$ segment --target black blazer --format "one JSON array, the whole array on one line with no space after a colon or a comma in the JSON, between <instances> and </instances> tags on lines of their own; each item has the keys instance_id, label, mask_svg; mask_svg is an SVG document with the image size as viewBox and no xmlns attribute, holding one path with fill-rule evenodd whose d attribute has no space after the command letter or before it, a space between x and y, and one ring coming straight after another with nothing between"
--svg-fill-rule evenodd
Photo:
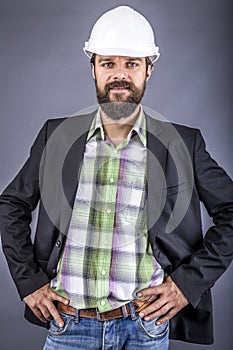
<instances>
[{"instance_id":1,"label":"black blazer","mask_svg":"<svg viewBox=\"0 0 233 350\"><path fill-rule=\"evenodd\" d=\"M147 171L148 183L147 187L148 197L146 209L148 217L149 238L155 257L187 297L190 303L170 321L170 338L196 343L209 344L213 342L212 310L210 289L232 260L233 254L233 185L231 180L210 156L205 149L205 144L199 130L153 119L147 115L147 144L148 150ZM95 113L88 115L49 120L45 123L32 146L30 156L16 177L0 196L0 224L3 248L13 278L22 299L47 283L56 276L56 268L65 240L77 188L80 168L85 148L85 142L90 123ZM203 239L200 206L200 201L202 201L213 220L213 226L209 228ZM34 244L32 243L30 230L31 214L40 201L37 227ZM32 323L43 325L34 315L27 306L25 317Z\"/></svg>"}]
</instances>

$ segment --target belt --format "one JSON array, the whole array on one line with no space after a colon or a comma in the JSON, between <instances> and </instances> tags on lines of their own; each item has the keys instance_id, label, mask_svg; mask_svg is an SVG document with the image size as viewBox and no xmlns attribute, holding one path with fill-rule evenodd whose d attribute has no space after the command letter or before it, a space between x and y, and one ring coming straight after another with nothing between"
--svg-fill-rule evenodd
<instances>
[{"instance_id":1,"label":"belt","mask_svg":"<svg viewBox=\"0 0 233 350\"><path fill-rule=\"evenodd\" d=\"M88 318L95 318L100 321L115 320L113 319L121 318L125 318L131 315L130 310L129 303L118 308L105 312L100 313L96 308L84 309L79 309L78 312L79 317ZM75 316L76 314L76 310L74 307L58 302L58 309L59 311L69 315ZM134 309L135 312L139 312L143 309L149 304L148 301L137 300L133 300L132 302Z\"/></svg>"}]
</instances>

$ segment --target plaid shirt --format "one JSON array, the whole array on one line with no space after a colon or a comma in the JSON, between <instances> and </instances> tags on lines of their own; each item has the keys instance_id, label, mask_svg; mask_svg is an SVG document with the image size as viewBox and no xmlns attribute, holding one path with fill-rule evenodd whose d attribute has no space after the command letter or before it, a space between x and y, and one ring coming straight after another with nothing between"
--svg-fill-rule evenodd
<instances>
[{"instance_id":1,"label":"plaid shirt","mask_svg":"<svg viewBox=\"0 0 233 350\"><path fill-rule=\"evenodd\" d=\"M51 283L51 287L59 294L70 299L70 305L78 309L98 308L100 312L108 311L123 305L136 298L136 292L146 287L161 284L164 275L162 268L154 258L148 238L145 208L146 200L146 161L147 157L146 138L146 120L142 110L134 126L126 139L119 146L115 147L110 140L105 137L99 111L93 121L88 134L80 178L68 234L64 250L59 262L57 276Z\"/></svg>"}]
</instances>

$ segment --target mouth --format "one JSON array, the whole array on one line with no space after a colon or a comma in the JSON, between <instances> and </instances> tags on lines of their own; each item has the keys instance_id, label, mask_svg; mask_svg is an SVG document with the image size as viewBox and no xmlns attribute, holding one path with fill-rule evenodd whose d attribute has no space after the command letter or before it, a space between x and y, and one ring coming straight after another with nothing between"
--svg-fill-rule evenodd
<instances>
[{"instance_id":1,"label":"mouth","mask_svg":"<svg viewBox=\"0 0 233 350\"><path fill-rule=\"evenodd\" d=\"M124 93L128 91L130 89L126 87L112 87L114 88L110 88L110 91L114 93Z\"/></svg>"},{"instance_id":2,"label":"mouth","mask_svg":"<svg viewBox=\"0 0 233 350\"><path fill-rule=\"evenodd\" d=\"M113 93L119 94L120 93L125 93L130 90L130 84L128 82L124 81L115 81L117 82L113 82L108 85L108 89Z\"/></svg>"}]
</instances>

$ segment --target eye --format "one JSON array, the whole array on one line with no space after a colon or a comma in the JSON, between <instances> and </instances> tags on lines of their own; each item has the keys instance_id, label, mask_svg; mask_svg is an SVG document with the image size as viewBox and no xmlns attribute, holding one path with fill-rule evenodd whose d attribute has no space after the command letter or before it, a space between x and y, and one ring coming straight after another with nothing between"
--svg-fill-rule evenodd
<instances>
[{"instance_id":1,"label":"eye","mask_svg":"<svg viewBox=\"0 0 233 350\"><path fill-rule=\"evenodd\" d=\"M127 67L131 67L130 68L132 67L133 68L138 66L138 63L131 61L129 62L127 62Z\"/></svg>"},{"instance_id":2,"label":"eye","mask_svg":"<svg viewBox=\"0 0 233 350\"><path fill-rule=\"evenodd\" d=\"M114 65L113 64L112 62L106 62L102 64L102 67L109 68L110 68Z\"/></svg>"}]
</instances>

